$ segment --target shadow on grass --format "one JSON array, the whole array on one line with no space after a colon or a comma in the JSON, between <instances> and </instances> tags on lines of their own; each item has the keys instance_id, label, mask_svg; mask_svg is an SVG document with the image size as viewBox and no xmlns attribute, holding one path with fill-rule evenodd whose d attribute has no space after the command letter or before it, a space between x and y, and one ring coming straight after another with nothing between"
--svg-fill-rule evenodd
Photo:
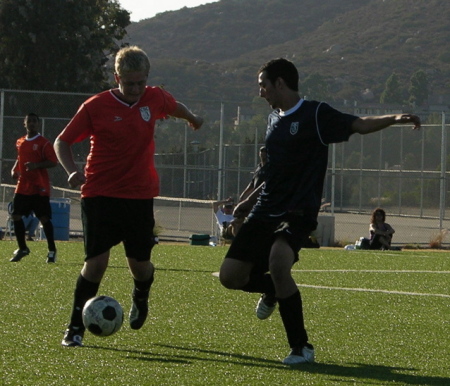
<instances>
[{"instance_id":1,"label":"shadow on grass","mask_svg":"<svg viewBox=\"0 0 450 386\"><path fill-rule=\"evenodd\" d=\"M231 363L248 367L260 367L278 369L283 369L287 371L300 371L304 373L323 375L329 375L329 382L347 382L351 379L360 379L363 384L368 379L387 383L396 382L409 385L450 386L450 378L405 374L405 372L412 372L418 369L373 365L356 363L344 364L323 363L305 364L294 366L285 366L279 361L221 351L160 344L153 345L174 350L174 354L163 354L145 351L120 349L108 347L94 346L84 346L95 349L100 349L124 352L138 355L128 358L146 361L155 361L169 363L182 363L186 364L201 361ZM194 354L197 353L206 354L213 357L207 358Z\"/></svg>"},{"instance_id":2,"label":"shadow on grass","mask_svg":"<svg viewBox=\"0 0 450 386\"><path fill-rule=\"evenodd\" d=\"M187 269L177 268L165 268L157 266L156 268L156 272L185 272L202 273L213 274L212 270ZM112 265L108 265L107 269L121 269L129 271L128 265L124 264L125 265L110 264ZM79 262L81 263L73 263L69 262L64 264L67 265L78 266L82 268L84 264L84 260L83 260ZM126 260L126 258L123 259Z\"/></svg>"},{"instance_id":3,"label":"shadow on grass","mask_svg":"<svg viewBox=\"0 0 450 386\"><path fill-rule=\"evenodd\" d=\"M131 350L91 345L84 345L85 348L98 349L121 352L125 352L131 354L135 354L138 356L131 356L127 359L135 359L145 361L183 363L187 364L192 362L205 361L214 362L233 363L233 358L235 364L240 364L248 366L263 367L268 368L268 367L284 369L287 368L278 361L277 361L226 352L210 350L206 350L195 348L187 348L179 346L175 346L159 344L152 344L155 346L176 350L176 353L172 354L165 354L154 352L135 350ZM211 358L205 358L195 354L196 353L200 353L216 356ZM182 352L192 352L193 354L183 354Z\"/></svg>"},{"instance_id":4,"label":"shadow on grass","mask_svg":"<svg viewBox=\"0 0 450 386\"><path fill-rule=\"evenodd\" d=\"M291 371L298 371L307 372L311 374L326 374L330 376L330 381L337 382L347 382L351 379L361 379L363 384L365 379L370 379L384 383L390 383L394 382L407 385L418 385L441 386L450 385L450 378L417 375L411 374L405 374L405 372L410 372L417 371L417 369L375 365L361 364L348 364L317 363L307 367L296 366L290 367Z\"/></svg>"},{"instance_id":5,"label":"shadow on grass","mask_svg":"<svg viewBox=\"0 0 450 386\"><path fill-rule=\"evenodd\" d=\"M178 272L188 272L203 273L207 273L212 275L213 271L212 270L208 270L190 269L172 268L166 268L156 267L156 271Z\"/></svg>"}]
</instances>

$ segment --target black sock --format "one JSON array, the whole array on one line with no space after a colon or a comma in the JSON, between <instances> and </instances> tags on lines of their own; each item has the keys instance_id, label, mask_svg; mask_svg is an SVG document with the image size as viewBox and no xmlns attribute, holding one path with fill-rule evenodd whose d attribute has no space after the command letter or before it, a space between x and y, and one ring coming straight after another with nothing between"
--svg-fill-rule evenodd
<instances>
[{"instance_id":1,"label":"black sock","mask_svg":"<svg viewBox=\"0 0 450 386\"><path fill-rule=\"evenodd\" d=\"M22 250L26 249L27 247L25 239L25 227L24 223L22 219L15 221L14 222L14 231L18 245L19 249Z\"/></svg>"},{"instance_id":2,"label":"black sock","mask_svg":"<svg viewBox=\"0 0 450 386\"><path fill-rule=\"evenodd\" d=\"M300 348L304 346L308 341L307 333L304 325L304 321L301 296L299 290L289 297L284 299L278 299L279 310L286 332L289 344L291 348L297 347Z\"/></svg>"},{"instance_id":3,"label":"black sock","mask_svg":"<svg viewBox=\"0 0 450 386\"><path fill-rule=\"evenodd\" d=\"M77 280L75 289L74 294L74 300L70 322L70 327L76 329L83 328L82 315L82 311L85 304L90 298L95 297L99 289L100 283L91 282L86 279L80 274Z\"/></svg>"},{"instance_id":4,"label":"black sock","mask_svg":"<svg viewBox=\"0 0 450 386\"><path fill-rule=\"evenodd\" d=\"M47 242L49 251L56 251L56 248L54 240L54 228L52 223L49 219L46 223L42 224L45 235L47 239Z\"/></svg>"},{"instance_id":5,"label":"black sock","mask_svg":"<svg viewBox=\"0 0 450 386\"><path fill-rule=\"evenodd\" d=\"M273 296L275 295L275 289L270 273L251 273L248 282L244 287L240 288L242 290L246 292L255 293L262 293L267 294Z\"/></svg>"},{"instance_id":6,"label":"black sock","mask_svg":"<svg viewBox=\"0 0 450 386\"><path fill-rule=\"evenodd\" d=\"M135 279L132 280L134 280L133 299L139 300L140 299L145 300L148 298L150 289L152 284L154 280L154 275L153 275L146 281L139 281Z\"/></svg>"}]
</instances>

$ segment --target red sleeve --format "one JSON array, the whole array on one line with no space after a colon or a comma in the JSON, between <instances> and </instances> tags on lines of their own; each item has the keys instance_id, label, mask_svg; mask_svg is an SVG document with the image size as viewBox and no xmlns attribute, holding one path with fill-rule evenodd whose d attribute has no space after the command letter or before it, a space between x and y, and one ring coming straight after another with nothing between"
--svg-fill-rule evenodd
<instances>
[{"instance_id":1,"label":"red sleeve","mask_svg":"<svg viewBox=\"0 0 450 386\"><path fill-rule=\"evenodd\" d=\"M177 107L177 103L175 99L170 93L163 89L159 88L158 89L162 94L160 99L164 101L162 107L161 116L156 119L165 118L166 118L174 112Z\"/></svg>"},{"instance_id":2,"label":"red sleeve","mask_svg":"<svg viewBox=\"0 0 450 386\"><path fill-rule=\"evenodd\" d=\"M83 104L75 115L69 123L59 135L58 138L70 144L83 141L86 138L90 136L91 132L91 120L87 111L85 104Z\"/></svg>"},{"instance_id":3,"label":"red sleeve","mask_svg":"<svg viewBox=\"0 0 450 386\"><path fill-rule=\"evenodd\" d=\"M47 142L44 146L43 151L43 155L45 159L51 161L55 163L58 163L58 160L54 149L51 143L49 142Z\"/></svg>"}]
</instances>

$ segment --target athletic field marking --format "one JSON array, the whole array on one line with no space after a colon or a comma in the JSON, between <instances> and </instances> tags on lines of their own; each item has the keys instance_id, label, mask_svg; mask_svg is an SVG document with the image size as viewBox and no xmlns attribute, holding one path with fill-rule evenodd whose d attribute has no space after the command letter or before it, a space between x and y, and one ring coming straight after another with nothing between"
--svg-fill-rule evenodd
<instances>
[{"instance_id":1,"label":"athletic field marking","mask_svg":"<svg viewBox=\"0 0 450 386\"><path fill-rule=\"evenodd\" d=\"M347 269L325 270L305 270L302 269L298 270L292 270L292 272L347 272L352 272L375 273L429 273L446 274L450 274L450 271L441 271L419 270L359 270Z\"/></svg>"},{"instance_id":2,"label":"athletic field marking","mask_svg":"<svg viewBox=\"0 0 450 386\"><path fill-rule=\"evenodd\" d=\"M318 289L339 290L346 291L369 292L392 294L404 295L421 296L441 297L446 298L450 298L450 295L444 294L440 294L418 293L412 292L394 291L373 289L357 288L336 287L301 284L296 283L297 287L313 288ZM213 272L212 275L219 278L219 272ZM321 272L321 270L310 270L310 272ZM448 271L438 271L437 273L449 273ZM334 270L340 272L340 271L349 272L345 270ZM413 272L428 272L426 271L410 271ZM436 273L435 271L429 271L433 273ZM392 271L385 271L388 272L394 272ZM360 270L355 272L361 272ZM373 272L372 270L367 272ZM405 272L404 270L400 272ZM299 270L296 270L297 273Z\"/></svg>"},{"instance_id":3,"label":"athletic field marking","mask_svg":"<svg viewBox=\"0 0 450 386\"><path fill-rule=\"evenodd\" d=\"M295 284L299 287L302 287L319 289L338 290L346 291L369 292L381 293L392 294L403 295L422 296L441 297L446 298L450 298L450 295L444 294L436 294L422 293L408 292L398 291L380 290L376 289L354 288L337 287L323 286L313 285L299 284Z\"/></svg>"},{"instance_id":4,"label":"athletic field marking","mask_svg":"<svg viewBox=\"0 0 450 386\"><path fill-rule=\"evenodd\" d=\"M446 274L450 274L450 271L429 271L425 270L421 271L419 270L350 270L346 269L326 270L305 270L301 269L303 270L292 270L292 272L344 272L342 273L351 272L376 273L427 273ZM216 277L219 277L219 272L213 272L212 275Z\"/></svg>"}]
</instances>

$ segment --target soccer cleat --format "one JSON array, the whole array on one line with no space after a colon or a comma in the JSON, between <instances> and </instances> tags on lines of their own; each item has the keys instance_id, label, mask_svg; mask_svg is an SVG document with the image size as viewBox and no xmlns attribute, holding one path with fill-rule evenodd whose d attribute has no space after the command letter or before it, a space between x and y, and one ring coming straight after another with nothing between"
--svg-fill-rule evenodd
<instances>
[{"instance_id":1,"label":"soccer cleat","mask_svg":"<svg viewBox=\"0 0 450 386\"><path fill-rule=\"evenodd\" d=\"M17 262L21 260L24 257L30 254L30 252L29 248L27 248L22 250L18 249L14 251L14 255L13 256L10 260L10 262Z\"/></svg>"},{"instance_id":2,"label":"soccer cleat","mask_svg":"<svg viewBox=\"0 0 450 386\"><path fill-rule=\"evenodd\" d=\"M50 263L55 263L56 261L57 256L57 252L55 251L49 251L47 257L47 261L45 262Z\"/></svg>"},{"instance_id":3,"label":"soccer cleat","mask_svg":"<svg viewBox=\"0 0 450 386\"><path fill-rule=\"evenodd\" d=\"M255 309L257 317L261 320L267 319L274 311L276 307L276 301L275 297L270 297L266 294L262 294L257 304L256 311Z\"/></svg>"},{"instance_id":4,"label":"soccer cleat","mask_svg":"<svg viewBox=\"0 0 450 386\"><path fill-rule=\"evenodd\" d=\"M307 343L306 345L301 348L293 348L290 353L281 363L288 365L293 365L307 363L314 363L315 359L314 349L311 344Z\"/></svg>"},{"instance_id":5,"label":"soccer cleat","mask_svg":"<svg viewBox=\"0 0 450 386\"><path fill-rule=\"evenodd\" d=\"M130 327L135 330L140 329L144 324L146 320L148 313L148 297L142 299L138 299L134 297L133 298L132 306L130 311L129 316Z\"/></svg>"},{"instance_id":6,"label":"soccer cleat","mask_svg":"<svg viewBox=\"0 0 450 386\"><path fill-rule=\"evenodd\" d=\"M65 332L64 337L61 344L66 347L79 347L83 346L82 341L82 340L84 336L84 328L71 328L69 327Z\"/></svg>"}]
</instances>

